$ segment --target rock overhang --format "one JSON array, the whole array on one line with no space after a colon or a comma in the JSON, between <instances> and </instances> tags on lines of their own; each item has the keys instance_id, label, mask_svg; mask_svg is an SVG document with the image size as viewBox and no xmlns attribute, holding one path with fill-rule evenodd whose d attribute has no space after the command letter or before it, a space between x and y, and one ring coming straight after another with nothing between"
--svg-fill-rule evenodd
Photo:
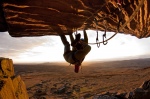
<instances>
[{"instance_id":1,"label":"rock overhang","mask_svg":"<svg viewBox=\"0 0 150 99\"><path fill-rule=\"evenodd\" d=\"M117 1L118 0L62 0L64 1L56 0L52 0L44 1L38 0L34 1L28 0L21 1L17 0L3 0L2 2L1 0L0 13L0 32L8 31L11 36L14 37L30 37L35 36L54 35L63 34L67 35L72 33L76 31L76 29L81 30L83 30L85 27L89 29L96 30L96 28L101 31L105 31L105 27L107 26L107 31L111 32L115 32L117 28L119 20L121 20L120 25L120 33L126 34L130 34L139 38L145 38L150 36L150 1L148 0L122 0L122 4L120 8ZM121 7L121 11L119 10Z\"/></svg>"}]
</instances>

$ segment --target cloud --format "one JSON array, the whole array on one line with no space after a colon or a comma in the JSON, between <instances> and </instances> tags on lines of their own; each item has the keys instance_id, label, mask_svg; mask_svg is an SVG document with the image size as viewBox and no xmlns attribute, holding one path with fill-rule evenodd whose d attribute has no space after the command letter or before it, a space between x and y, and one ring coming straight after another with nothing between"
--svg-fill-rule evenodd
<instances>
[{"instance_id":1,"label":"cloud","mask_svg":"<svg viewBox=\"0 0 150 99\"><path fill-rule=\"evenodd\" d=\"M52 46L54 46L55 42L55 40L51 37L46 36L44 37L22 37L16 38L12 37L7 33L9 32L0 32L1 36L0 37L0 56L8 57L9 56L15 56L19 54L24 52L29 51L35 47L43 45L43 46L47 44L51 47Z\"/></svg>"},{"instance_id":2,"label":"cloud","mask_svg":"<svg viewBox=\"0 0 150 99\"><path fill-rule=\"evenodd\" d=\"M25 61L29 62L50 61L55 61L64 60L63 55L64 46L63 45L61 41L59 36L50 36L30 37L20 37L16 38L12 37L7 33L9 32L0 32L0 57L5 57L13 59L16 62L25 62ZM143 55L142 57L148 56L150 54L149 50L150 48L149 43L150 45L150 38L140 39L130 35L121 34L117 34L117 35L110 40L109 40L107 45L106 46L102 44L101 44L100 48L97 48L97 45L91 45L92 49L90 53L87 55L86 60L99 59L118 58L122 57L122 58L138 56ZM89 38L89 42L91 43L95 43L96 41L96 31L90 31L92 30L88 31L87 32ZM102 36L103 34L104 33L99 31L99 41L102 41ZM114 33L107 32L107 39L113 35ZM70 39L68 35L67 38L70 43ZM83 35L82 31L81 31L78 32L82 34L83 37Z\"/></svg>"}]
</instances>

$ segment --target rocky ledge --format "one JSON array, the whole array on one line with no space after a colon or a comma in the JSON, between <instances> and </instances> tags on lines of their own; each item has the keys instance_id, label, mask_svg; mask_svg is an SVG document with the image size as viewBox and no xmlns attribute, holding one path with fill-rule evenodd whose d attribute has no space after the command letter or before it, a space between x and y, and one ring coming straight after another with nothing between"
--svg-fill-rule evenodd
<instances>
[{"instance_id":1,"label":"rocky ledge","mask_svg":"<svg viewBox=\"0 0 150 99\"><path fill-rule=\"evenodd\" d=\"M26 88L25 84L19 75L15 75L14 70L13 61L11 59L5 58L0 58L0 99L29 99Z\"/></svg>"}]
</instances>

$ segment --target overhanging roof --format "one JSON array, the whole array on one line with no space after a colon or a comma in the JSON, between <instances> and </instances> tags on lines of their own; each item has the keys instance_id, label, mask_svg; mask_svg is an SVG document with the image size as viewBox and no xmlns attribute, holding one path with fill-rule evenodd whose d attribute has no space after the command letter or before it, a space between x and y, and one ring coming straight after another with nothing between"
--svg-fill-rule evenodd
<instances>
[{"instance_id":1,"label":"overhanging roof","mask_svg":"<svg viewBox=\"0 0 150 99\"><path fill-rule=\"evenodd\" d=\"M150 0L120 0L123 1L122 6L122 10L119 12L117 1L118 0L22 0L3 0L2 2L1 0L0 13L0 32L6 31L10 32L8 33L13 37L27 37L36 36L53 35L57 35L58 33L69 34L73 33L76 29L81 30L85 28L85 26L88 26L88 29L96 30L96 25L98 30L104 31L106 26L107 26L107 31L116 31L119 19L123 18L122 19L120 26L120 33L129 34L133 35L139 38L149 37L150 35ZM104 24L104 20L106 20L106 24ZM97 21L94 20L96 19Z\"/></svg>"}]
</instances>

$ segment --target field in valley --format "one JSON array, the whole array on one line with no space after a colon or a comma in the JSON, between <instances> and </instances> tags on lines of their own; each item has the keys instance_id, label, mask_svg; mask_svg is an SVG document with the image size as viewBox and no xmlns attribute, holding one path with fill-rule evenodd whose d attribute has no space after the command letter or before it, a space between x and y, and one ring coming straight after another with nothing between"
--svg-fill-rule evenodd
<instances>
[{"instance_id":1,"label":"field in valley","mask_svg":"<svg viewBox=\"0 0 150 99\"><path fill-rule=\"evenodd\" d=\"M16 75L21 75L21 77L24 81L27 87L28 92L31 99L79 99L83 97L87 99L91 99L97 95L108 92L113 93L126 93L132 91L136 88L140 86L145 80L149 80L150 78L150 59L138 59L136 60L115 61L107 62L96 62L88 63L84 62L81 69L79 73L74 73L74 68L73 66L69 66L69 64L63 63L48 63L29 65L18 64L14 65Z\"/></svg>"}]
</instances>

